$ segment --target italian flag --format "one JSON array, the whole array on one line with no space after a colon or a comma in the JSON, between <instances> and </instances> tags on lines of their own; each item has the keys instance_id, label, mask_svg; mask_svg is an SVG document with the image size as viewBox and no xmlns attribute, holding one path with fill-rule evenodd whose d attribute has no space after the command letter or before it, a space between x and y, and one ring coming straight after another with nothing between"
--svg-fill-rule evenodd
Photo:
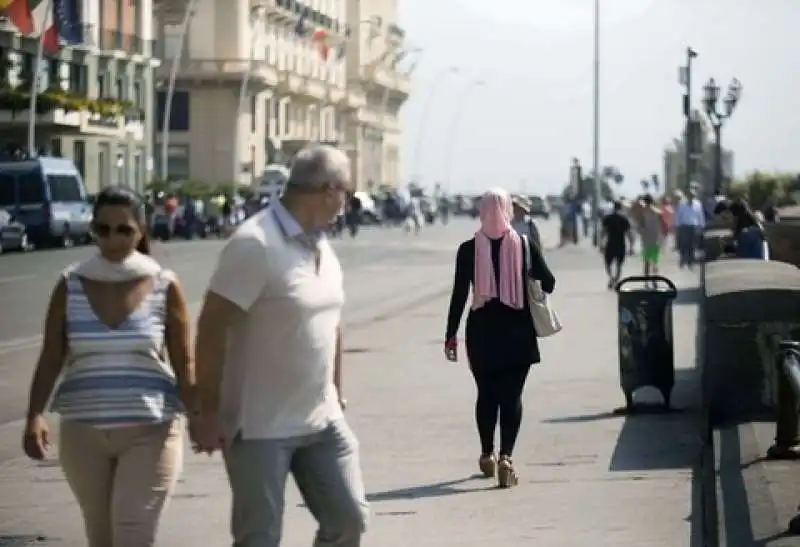
<instances>
[{"instance_id":1,"label":"italian flag","mask_svg":"<svg viewBox=\"0 0 800 547\"><path fill-rule=\"evenodd\" d=\"M27 35L41 35L44 42L44 49L46 53L55 53L60 49L58 33L55 17L54 3L58 0L0 0L0 13L4 14L21 33Z\"/></svg>"}]
</instances>

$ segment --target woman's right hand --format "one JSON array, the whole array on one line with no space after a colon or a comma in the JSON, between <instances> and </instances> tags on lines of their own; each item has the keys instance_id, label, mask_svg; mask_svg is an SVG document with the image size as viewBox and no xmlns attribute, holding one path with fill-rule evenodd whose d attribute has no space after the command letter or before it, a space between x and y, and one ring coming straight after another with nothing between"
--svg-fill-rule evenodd
<instances>
[{"instance_id":1,"label":"woman's right hand","mask_svg":"<svg viewBox=\"0 0 800 547\"><path fill-rule=\"evenodd\" d=\"M448 361L453 362L457 362L457 338L453 337L445 342L444 349L445 356Z\"/></svg>"},{"instance_id":2,"label":"woman's right hand","mask_svg":"<svg viewBox=\"0 0 800 547\"><path fill-rule=\"evenodd\" d=\"M49 429L45 417L41 414L37 414L27 420L23 437L23 448L26 455L30 458L36 460L43 460L50 445L49 436Z\"/></svg>"}]
</instances>

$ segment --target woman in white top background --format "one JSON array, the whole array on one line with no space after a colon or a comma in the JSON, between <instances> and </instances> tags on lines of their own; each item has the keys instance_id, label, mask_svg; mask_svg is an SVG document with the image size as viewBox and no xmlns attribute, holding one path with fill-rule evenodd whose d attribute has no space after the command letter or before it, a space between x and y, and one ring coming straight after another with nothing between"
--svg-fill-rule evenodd
<instances>
[{"instance_id":1,"label":"woman in white top background","mask_svg":"<svg viewBox=\"0 0 800 547\"><path fill-rule=\"evenodd\" d=\"M58 458L83 515L89 547L148 547L154 545L160 514L178 479L183 459L183 409L193 407L195 376L190 351L189 315L183 291L175 275L150 257L143 205L137 195L125 188L113 187L104 189L96 198L92 228L99 252L88 260L68 268L60 277L53 292L45 320L43 345L33 378L23 442L25 453L37 461L45 458L52 440L45 416L47 404L58 382L51 410L61 415Z\"/></svg>"}]
</instances>

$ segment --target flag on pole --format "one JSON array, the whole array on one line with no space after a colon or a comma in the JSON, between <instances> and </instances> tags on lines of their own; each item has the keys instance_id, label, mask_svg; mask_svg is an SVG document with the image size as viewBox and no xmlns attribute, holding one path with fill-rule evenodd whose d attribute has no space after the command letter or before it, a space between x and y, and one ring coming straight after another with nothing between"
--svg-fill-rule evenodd
<instances>
[{"instance_id":1,"label":"flag on pole","mask_svg":"<svg viewBox=\"0 0 800 547\"><path fill-rule=\"evenodd\" d=\"M29 35L35 33L35 25L32 10L28 0L0 0L0 13L7 17L10 21L22 34Z\"/></svg>"},{"instance_id":2,"label":"flag on pole","mask_svg":"<svg viewBox=\"0 0 800 547\"><path fill-rule=\"evenodd\" d=\"M66 45L78 45L84 43L84 38L83 25L80 16L80 0L54 0L54 15L53 19L55 23L61 44Z\"/></svg>"},{"instance_id":3,"label":"flag on pole","mask_svg":"<svg viewBox=\"0 0 800 547\"><path fill-rule=\"evenodd\" d=\"M319 53L323 60L328 60L330 56L330 52L329 35L326 29L322 28L315 29L311 36L312 41L317 44Z\"/></svg>"},{"instance_id":4,"label":"flag on pole","mask_svg":"<svg viewBox=\"0 0 800 547\"><path fill-rule=\"evenodd\" d=\"M79 11L77 3L80 0L52 0L52 16L47 27L44 32L43 41L43 52L47 55L55 55L61 50L64 45L76 45L83 42L83 38L82 25L78 15Z\"/></svg>"}]
</instances>

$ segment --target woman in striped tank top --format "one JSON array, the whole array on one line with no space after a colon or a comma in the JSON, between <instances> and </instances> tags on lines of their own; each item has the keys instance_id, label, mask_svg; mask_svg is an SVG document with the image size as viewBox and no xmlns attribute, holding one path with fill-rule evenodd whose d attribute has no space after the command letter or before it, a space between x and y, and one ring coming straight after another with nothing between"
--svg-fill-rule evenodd
<instances>
[{"instance_id":1,"label":"woman in striped tank top","mask_svg":"<svg viewBox=\"0 0 800 547\"><path fill-rule=\"evenodd\" d=\"M97 196L94 210L93 231L100 253L86 261L66 270L55 287L46 316L43 345L32 383L24 443L25 454L34 459L44 459L50 441L44 412L58 379L52 410L60 415L59 458L64 474L82 510L89 547L146 547L154 545L160 514L176 483L183 462L183 409L192 406L195 377L190 352L190 333L187 306L183 292L175 276L150 257L142 204L136 195L124 188L107 188Z\"/></svg>"}]
</instances>

